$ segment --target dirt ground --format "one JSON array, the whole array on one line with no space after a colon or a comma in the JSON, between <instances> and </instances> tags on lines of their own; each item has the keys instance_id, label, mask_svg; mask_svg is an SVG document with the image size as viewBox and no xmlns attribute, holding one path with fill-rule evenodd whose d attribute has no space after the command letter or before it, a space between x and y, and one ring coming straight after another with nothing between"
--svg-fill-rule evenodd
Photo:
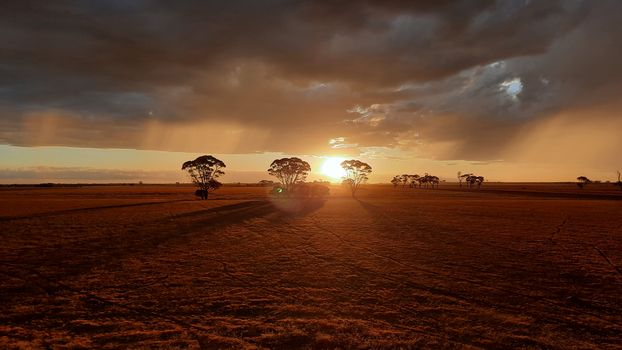
<instances>
[{"instance_id":1,"label":"dirt ground","mask_svg":"<svg viewBox=\"0 0 622 350\"><path fill-rule=\"evenodd\" d=\"M104 186L65 188L0 188L0 348L68 348L141 349L160 348L387 349L391 348L544 349L620 349L622 342L622 191L604 185L578 190L575 185L487 184L480 190L466 190L447 184L436 190L372 185L363 188L355 200L338 186L332 186L330 198L300 201L267 198L267 187L223 187L208 201L195 200L191 186Z\"/></svg>"}]
</instances>

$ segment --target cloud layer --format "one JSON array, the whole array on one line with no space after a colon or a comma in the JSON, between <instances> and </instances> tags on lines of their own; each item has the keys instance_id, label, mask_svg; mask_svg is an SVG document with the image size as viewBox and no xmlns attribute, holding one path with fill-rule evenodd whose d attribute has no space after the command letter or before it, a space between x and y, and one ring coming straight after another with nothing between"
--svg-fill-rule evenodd
<instances>
[{"instance_id":1,"label":"cloud layer","mask_svg":"<svg viewBox=\"0 0 622 350\"><path fill-rule=\"evenodd\" d=\"M0 143L19 145L53 145L128 148L217 153L283 152L298 154L350 153L354 154L473 160L524 160L566 156L571 161L605 165L613 161L622 143L610 128L620 126L618 97L622 91L622 67L617 62L622 52L622 3L615 1L363 1L352 3L333 1L178 1L94 1L16 2L0 5ZM556 141L550 139L553 126L562 130ZM566 149L579 144L579 152Z\"/></svg>"}]
</instances>

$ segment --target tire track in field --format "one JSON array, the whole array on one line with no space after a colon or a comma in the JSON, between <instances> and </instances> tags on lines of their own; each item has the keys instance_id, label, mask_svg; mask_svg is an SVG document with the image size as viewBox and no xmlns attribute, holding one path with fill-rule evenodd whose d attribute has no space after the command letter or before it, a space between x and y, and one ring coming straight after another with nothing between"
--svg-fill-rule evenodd
<instances>
[{"instance_id":1,"label":"tire track in field","mask_svg":"<svg viewBox=\"0 0 622 350\"><path fill-rule=\"evenodd\" d=\"M548 243L539 250L531 251L523 251L517 250L507 247L490 244L474 238L475 236L467 231L452 227L452 230L460 232L460 236L452 238L463 243L474 243L490 247L499 250L514 252L522 258L524 257L532 259L534 254L538 256L538 260L544 264L550 264L552 261L539 258L542 254L546 253L550 255L556 255L552 250L553 246L557 244L556 239L566 226L571 218L571 215L565 215L561 223L555 226L555 229L544 242ZM364 207L369 206L374 208L374 212L365 208L369 213L382 220L398 224L398 226L405 226L403 222L385 213L385 210L378 206L363 202L358 200ZM605 258L605 261L614 268L616 272L622 275L622 271L619 271L618 268ZM610 308L600 305L592 303L592 306L599 308L604 308L611 312ZM578 263L583 261L577 259L571 255L570 259ZM394 227L391 225L383 225L386 227ZM462 237L469 236L469 240ZM602 257L602 254L595 248L595 249ZM439 239L442 240L443 236L439 236ZM555 299L546 298L553 301ZM593 244L589 247L595 247ZM448 244L445 240L443 243Z\"/></svg>"},{"instance_id":2,"label":"tire track in field","mask_svg":"<svg viewBox=\"0 0 622 350\"><path fill-rule=\"evenodd\" d=\"M386 280L393 283L396 286L408 287L424 291L433 295L441 295L453 299L496 310L498 305L489 303L479 299L468 297L442 289L436 288L406 280L400 277L352 263L328 257L320 253L318 249L310 246L321 258L314 255L310 256L332 262L339 267L344 267L353 273L358 274L362 273L370 279L377 278ZM397 310L415 316L416 320L423 317L428 320L428 325L434 324L444 328L441 330L436 329L442 334L450 334L445 327L440 324L438 318L422 315L421 311L415 308L392 303L393 308L386 306L376 305L387 311L393 311ZM491 347L473 342L461 342L443 338L434 334L427 333L414 328L399 324L386 322L392 327L415 331L426 336L445 340L455 344L486 348ZM349 245L354 248L362 248L359 246L350 245L350 242L337 235L333 235L337 238L344 244ZM514 312L508 314L520 314L521 309L505 306L505 308ZM485 338L481 333L476 339L483 340L487 340L491 344L495 343L495 339ZM532 340L533 344L545 348L549 346L536 340ZM361 292L362 288L358 288L359 296L364 296L366 292ZM391 259L390 257L382 256L380 257ZM295 230L300 230L295 227L291 227ZM532 314L531 316L537 317L537 315ZM457 334L458 338L463 335ZM322 226L322 230L327 231ZM370 251L363 248L363 250Z\"/></svg>"},{"instance_id":3,"label":"tire track in field","mask_svg":"<svg viewBox=\"0 0 622 350\"><path fill-rule=\"evenodd\" d=\"M363 274L370 278L377 277L387 280L397 285L409 286L402 280L380 275L373 270L354 264L345 262L328 256L309 244L310 238L317 235L317 233L311 232L310 234L295 225L289 224L285 227L298 233L290 236L288 238L294 237L302 239L299 244L292 246L283 241L280 234L269 236L270 242L275 242L286 252L293 249L303 253L313 258L333 265L342 268L344 267L353 273L358 275ZM404 325L392 323L375 318L374 321L384 324L390 328L392 327L419 334L429 338L447 341L456 345L480 347L479 345L469 342L462 342L446 339L432 333ZM300 301L297 297L274 288L269 288L234 275L227 271L222 271L225 275L240 282L247 287L278 295L287 300ZM392 312L396 309L412 315L421 320L423 315L414 309L399 305L392 308L382 305L376 305L387 311ZM266 251L273 251L266 241L267 235L252 230L246 226L240 225L236 225L236 231L243 229L252 233L258 234L262 239L259 240L266 249ZM293 281L286 281L288 288L296 287L301 289L308 298L310 294L305 290L308 286L297 283ZM281 223L286 224L296 219L282 212L278 219L284 219L287 221ZM431 317L426 317L429 321L427 327L434 324L438 324L439 320ZM366 295L360 286L356 291L355 295L361 298ZM316 251L317 255L310 254L305 249L301 249L302 246L306 246ZM206 257L206 259L216 261L226 266L227 261ZM272 253L267 253L268 257L284 257L284 255ZM261 261L257 255L253 255L252 259ZM293 257L287 256L289 260L294 261ZM437 329L441 334L446 331ZM426 289L421 286L417 289ZM275 317L280 314L274 313ZM351 287L348 291L352 291Z\"/></svg>"},{"instance_id":4,"label":"tire track in field","mask_svg":"<svg viewBox=\"0 0 622 350\"><path fill-rule=\"evenodd\" d=\"M309 254L306 250L298 248L304 245L311 246L307 243L311 237L316 235L316 233L306 234L308 233L292 225L287 227L304 234L304 241L293 247L286 245L280 235L275 236L270 238L272 242L277 242L284 251L294 249L304 253L313 258L321 260L325 262L334 261L336 266L349 268L350 272L360 274L364 269L368 276L373 276L368 269L352 264L344 264L336 259L332 258L320 253L315 247L311 247L318 253L319 256ZM404 325L391 323L374 318L376 322L383 323L387 326L422 335L429 338L446 341L455 345L479 347L478 345L470 342L461 342L449 339L445 339L437 335L418 329ZM249 281L234 275L223 269L225 275L240 282L247 287L278 295L287 300L300 301L297 297L274 288L269 288ZM412 314L418 318L422 317L421 313L409 308L398 305L395 306L400 310ZM309 298L309 293L305 290L308 286L299 284L292 281L286 281L288 285L302 289L305 295ZM226 261L209 257L204 258L215 261L227 266ZM246 226L239 225L235 230L243 229L255 233ZM380 306L386 311L394 311L394 308L390 308L386 306ZM389 280L397 285L401 284L401 281L394 279ZM358 296L361 297L366 294L361 292L361 288L358 288ZM271 254L267 254L271 257L281 257L284 255ZM266 245L265 239L259 241L267 248L272 248ZM297 237L303 237L303 235L291 235ZM261 237L266 238L266 235L260 234ZM432 318L428 318L429 320L438 321ZM272 315L279 316L277 312ZM285 213L281 218L286 217ZM257 261L257 254L255 256ZM288 258L293 261L291 257Z\"/></svg>"},{"instance_id":5,"label":"tire track in field","mask_svg":"<svg viewBox=\"0 0 622 350\"><path fill-rule=\"evenodd\" d=\"M331 257L321 252L314 246L309 243L311 237L319 235L318 233L306 231L296 225L291 224L286 227L297 233L290 236L292 237L301 238L302 242L292 247L286 244L280 236L281 235L270 236L270 241L276 241L284 251L294 249L299 251L314 259L321 261L340 268L345 268L352 273L356 275L362 275L371 280L375 278L386 280L393 283L393 286L398 286L409 287L425 291L435 295L448 293L439 293L439 290L411 282L368 268L333 257ZM379 304L375 304L374 306L388 312L393 312L397 310L411 315L420 320L424 318L428 321L424 326L435 328L433 325L443 327L443 329L436 328L436 332L442 334L448 334L447 330L439 323L439 319L424 315L419 311L414 308L392 303L391 307ZM443 338L430 332L400 324L388 322L374 317L374 321L384 324L390 328L392 327L412 332L436 339L440 340L444 340L457 345L478 347L481 345L471 342L462 342ZM368 291L364 291L362 287L356 287L350 286L346 291L361 299L368 295ZM316 254L311 254L305 249L300 249L303 245L315 251ZM289 281L287 283L303 288L307 287ZM266 235L260 235L266 239ZM272 253L272 257L278 256ZM480 334L480 339L484 339Z\"/></svg>"},{"instance_id":6,"label":"tire track in field","mask_svg":"<svg viewBox=\"0 0 622 350\"><path fill-rule=\"evenodd\" d=\"M177 199L177 200L146 202L133 203L101 206L80 208L60 210L28 215L12 216L0 217L0 222L14 221L23 220L43 218L68 214L78 214L86 212L109 209L128 208L132 207L147 206L180 202L187 202L192 200L182 199Z\"/></svg>"},{"instance_id":7,"label":"tire track in field","mask_svg":"<svg viewBox=\"0 0 622 350\"><path fill-rule=\"evenodd\" d=\"M220 263L223 267L222 273L248 287L252 286L252 287L257 288L276 295L287 296L287 294L275 289L263 286L255 285L245 279L235 275L228 271L227 267L230 262L228 261L212 257L201 257L204 259L214 261ZM275 208L268 201L246 201L232 206L239 207L244 209L250 203L258 204L256 215L247 216L251 218L263 217L274 212ZM190 236L196 233L191 229L196 228L196 225L184 225L177 220L180 218L196 217L200 213L194 212L177 215L173 215L171 211L169 210L170 217L177 227L179 231L183 232L185 236ZM245 220L236 220L235 222L229 223L238 227L244 227L243 224Z\"/></svg>"},{"instance_id":8,"label":"tire track in field","mask_svg":"<svg viewBox=\"0 0 622 350\"><path fill-rule=\"evenodd\" d=\"M240 203L229 206L213 208L178 215L183 218L201 219L200 226L192 222L187 226L179 224L176 216L172 215L169 207L170 220L177 226L177 234L171 237L167 229L154 235L151 228L141 233L140 237L132 237L130 245L117 247L111 251L110 249L97 250L97 246L106 245L110 237L96 237L86 241L76 242L81 245L87 244L88 251L93 252L98 256L96 260L105 264L109 260L102 256L113 254L115 258L122 259L118 252L130 251L134 255L141 255L160 244L162 238L168 241L190 237L197 234L196 227L207 228L202 222L206 219L205 215L218 215L224 220L208 227L210 230L243 221L249 217L261 216L272 211L272 207L263 201L251 201L247 203ZM33 285L47 294L53 294L60 290L64 290L76 295L80 295L81 299L90 300L103 305L112 306L125 310L132 316L145 318L149 317L163 320L170 323L174 323L190 331L195 330L214 335L218 335L207 328L185 321L184 316L178 317L149 308L127 305L121 301L101 297L97 291L107 290L111 288L97 288L89 290L74 288L60 281L73 275L65 272L53 274L57 277L50 277L43 275L37 271L38 265L30 266L25 262L0 262L0 264L19 270L28 271L25 278L23 273L0 272ZM266 293L287 296L282 291L262 286L255 286L244 278L225 272L229 279L238 281L242 286L263 289ZM69 253L63 249L54 252L57 256L46 255L43 260L61 261ZM124 295L135 293L146 286L142 285L127 291ZM91 265L83 267L80 271L86 271L90 269ZM225 264L222 260L212 258L208 259ZM248 345L253 343L248 340L244 342ZM143 240L143 236L148 238L148 241ZM124 286L131 289L131 284ZM166 224L164 221L160 220L161 224ZM141 248L136 252L135 247Z\"/></svg>"},{"instance_id":9,"label":"tire track in field","mask_svg":"<svg viewBox=\"0 0 622 350\"><path fill-rule=\"evenodd\" d=\"M442 295L453 299L475 304L482 305L491 308L495 305L471 298L452 292L405 280L387 273L364 267L356 264L339 261L349 267L353 272L364 271L370 277L376 277L387 280L402 286L409 287L424 291L434 295ZM339 240L344 245L367 252L374 256L391 261L404 267L413 268L413 266L404 263L394 258L378 253L367 247L354 244L333 231L321 226L315 222L315 225L320 229L331 234ZM439 276L446 277L435 271L417 267L413 269Z\"/></svg>"},{"instance_id":10,"label":"tire track in field","mask_svg":"<svg viewBox=\"0 0 622 350\"><path fill-rule=\"evenodd\" d=\"M332 257L320 252L316 247L309 244L311 237L319 235L314 232L309 233L295 225L290 225L286 228L300 234L293 234L292 237L302 238L302 242L292 247L283 242L279 235L271 236L271 240L278 243L284 251L294 249L314 259L330 264L339 268L345 268L353 274L365 276L370 279L377 278L383 279L391 282L396 286L413 287L413 284L398 278L394 278L390 276L362 266ZM374 321L384 325L389 328L395 328L422 335L429 338L446 341L455 345L459 345L463 346L467 345L481 349L480 345L472 342L463 342L444 338L433 333L401 324L388 322L374 317ZM393 312L397 310L415 316L416 319L426 318L428 321L424 327L429 328L435 325L441 326L438 319L425 315L413 308L395 304L391 307L375 303L374 308L383 310L389 312ZM346 291L361 299L368 295L363 289L363 287L356 287L350 286ZM287 281L288 284L304 289L308 286L298 284L291 281ZM303 245L315 251L317 254L311 254L305 249L300 249ZM435 329L436 332L442 334L448 334L446 329ZM429 291L428 289L419 284L417 289ZM276 257L276 254L271 254L270 257ZM308 292L303 292L309 296ZM481 335L479 339L484 339ZM263 238L267 235L261 235ZM249 230L248 228L244 227L244 229ZM293 261L292 257L288 258ZM268 248L264 243L264 247Z\"/></svg>"},{"instance_id":11,"label":"tire track in field","mask_svg":"<svg viewBox=\"0 0 622 350\"><path fill-rule=\"evenodd\" d=\"M496 245L476 239L475 236L468 232L452 226L451 228L453 231L460 230L460 236L453 235L452 239L465 243L474 243L493 248L499 250L503 250L521 255L525 255L525 252L505 246ZM380 220L373 219L377 222L384 220L389 222L398 224L399 227L406 226L411 226L387 214L385 210L378 206L358 200L357 200L365 210L375 218L379 218ZM451 243L444 240L442 236L435 237L435 242L441 240L443 244L451 245ZM391 228L392 231L402 233L402 230L396 228L392 225L387 225L385 226ZM442 223L434 223L438 226L443 227ZM469 240L465 239L464 236L469 236ZM369 208L373 208L373 210Z\"/></svg>"},{"instance_id":12,"label":"tire track in field","mask_svg":"<svg viewBox=\"0 0 622 350\"><path fill-rule=\"evenodd\" d=\"M173 236L162 225L158 225L161 231L155 234L151 228L143 232L137 237L132 237L127 244L111 249L107 245L111 237L96 237L85 241L73 242L81 248L86 245L89 252L95 252L95 257L91 256L90 260L104 263L109 262L108 256L113 257L118 260L123 258L128 251L133 255L142 255L162 243L162 239L169 241L188 237L197 234L197 227L214 229L244 221L246 218L262 216L273 211L272 205L264 201L247 201L241 203L191 212L173 216L169 206L170 221L174 223L178 230ZM135 307L117 300L101 297L96 291L107 290L111 288L97 288L89 290L77 289L60 281L73 275L62 269L51 277L46 276L37 271L39 266L27 266L27 263L5 262L0 261L0 265L10 266L14 269L27 271L25 278L23 273L0 272L33 285L49 295L56 294L60 289L81 297L81 299L90 300L103 305L113 306L126 311L133 316L149 317L176 324L190 331L200 331L213 335L220 335L204 327L185 321L183 316L177 318L174 314L159 312L151 308ZM262 286L255 286L245 279L224 271L229 279L234 280L246 287L254 287L260 289L269 294L285 296L289 295L279 290ZM52 255L48 254L43 260L48 261L62 262L69 252L65 249L57 249ZM147 286L141 285L134 288L128 283L126 292L122 293L122 297L135 293ZM198 225L195 221L185 225L179 224L178 218L199 219ZM217 214L221 220L212 225L205 225L205 220L213 218ZM79 268L78 275L88 270L94 266L89 262ZM221 263L225 265L224 261L213 258L207 258ZM250 345L255 343L246 339L245 344ZM166 220L158 220L162 224L166 224ZM155 281L152 285L156 285L159 281ZM156 202L162 204L167 202ZM200 337L196 340L201 341Z\"/></svg>"},{"instance_id":13,"label":"tire track in field","mask_svg":"<svg viewBox=\"0 0 622 350\"><path fill-rule=\"evenodd\" d=\"M457 231L461 234L458 236L454 235L452 239L464 243L473 243L499 250L515 253L521 258L539 261L543 265L549 265L553 263L559 265L560 263L548 259L544 259L544 255L551 256L558 256L571 261L577 266L585 266L585 259L579 259L574 255L567 255L562 251L553 251L554 247L559 244L557 239L559 236L568 225L572 217L566 213L559 224L555 226L548 237L541 240L542 244L541 247L525 251L488 243L479 239L468 231L461 230L457 227L451 227L452 231ZM593 250L603 257L605 263L613 268L613 271L620 275L615 277L622 276L622 271L616 266L612 264L608 257L604 256L595 244L585 244L585 253ZM401 221L383 212L384 210L377 206L366 203L365 204L373 207L378 212L369 212L385 220L394 222L403 225ZM611 307L591 301L592 307L601 309L611 313ZM563 267L561 265L559 271L562 271ZM522 271L529 272L529 270L523 269ZM437 237L442 240L443 236ZM438 226L443 227L439 222ZM449 244L445 240L443 243ZM468 240L463 237L469 237Z\"/></svg>"},{"instance_id":14,"label":"tire track in field","mask_svg":"<svg viewBox=\"0 0 622 350\"><path fill-rule=\"evenodd\" d=\"M37 270L15 264L0 261L0 265L11 267L36 277L36 280L26 277L18 273L11 273L0 269L0 273L10 277L18 279L31 284L45 291L49 294L52 289L54 294L59 290L63 290L75 295L82 296L81 300L85 300L124 310L138 319L155 319L171 323L184 328L194 338L199 342L203 341L197 331L204 333L203 335L219 335L208 328L187 322L179 318L166 314L157 312L150 309L130 306L124 304L107 298L102 297L92 292L77 289L70 286L57 280L53 280L41 274ZM251 342L242 341L250 346Z\"/></svg>"},{"instance_id":15,"label":"tire track in field","mask_svg":"<svg viewBox=\"0 0 622 350\"><path fill-rule=\"evenodd\" d=\"M260 216L272 211L272 207L264 201L251 201L180 214L180 217L198 219L190 223L188 227L183 230L172 231L166 228L171 226L171 218L160 219L150 223L148 227L144 224L139 225L140 232L127 237L125 230L120 230L112 235L99 235L76 241L72 241L63 246L57 247L46 253L37 257L32 263L37 263L42 266L54 267L58 269L57 278L67 278L85 273L97 266L117 263L128 257L136 255L143 255L157 250L159 245L180 240L186 240L199 229L207 229L214 230L253 217ZM66 261L77 260L68 265ZM220 220L213 220L216 216Z\"/></svg>"},{"instance_id":16,"label":"tire track in field","mask_svg":"<svg viewBox=\"0 0 622 350\"><path fill-rule=\"evenodd\" d=\"M422 224L428 229L441 229L447 232L453 231L451 238L452 242L448 241L445 236L440 235L434 237L434 243L439 242L453 247L453 243L458 242L469 245L473 244L492 248L497 251L505 251L516 255L522 258L527 257L530 259L537 259L542 265L550 264L551 260L546 260L542 258L542 254L547 253L551 253L551 247L554 242L553 237L561 232L570 218L567 214L561 224L556 226L556 231L552 234L550 239L544 241L550 242L549 247L545 246L539 249L526 251L511 248L506 246L489 243L480 239L469 231L464 230L459 227L451 226L436 222L431 226L428 222ZM398 227L410 227L411 225L397 219L393 216L386 214L387 211L376 205L357 200L372 217L376 223L380 223L387 227L401 235L404 230L396 228L392 225L386 225L386 222L394 223Z\"/></svg>"},{"instance_id":17,"label":"tire track in field","mask_svg":"<svg viewBox=\"0 0 622 350\"><path fill-rule=\"evenodd\" d=\"M570 311L577 315L588 314L599 319L604 322L614 325L618 327L622 327L622 325L614 321L605 318L600 314L593 313L583 309L573 308L568 307L561 304L555 300L550 298L534 296L499 287L490 286L485 283L457 276L453 276L430 269L412 265L386 255L377 253L377 252L365 246L362 246L345 239L331 229L325 227L314 217L310 214L310 218L319 229L330 233L337 238L344 244L367 252L375 256L392 262L409 269L422 272L442 278L444 280L455 280L475 285L492 290L505 293L519 297L529 299L537 302L541 302L555 307L561 310ZM476 303L494 309L500 305L493 304L474 298L470 298L462 296L458 298ZM524 314L526 311L509 305L502 305L507 309L518 311ZM439 290L438 291L442 293L449 293L449 297L456 293ZM539 315L531 313L531 316L538 317ZM582 324L583 326L590 327L590 326ZM398 220L393 219L395 223ZM423 286L427 289L430 287Z\"/></svg>"}]
</instances>

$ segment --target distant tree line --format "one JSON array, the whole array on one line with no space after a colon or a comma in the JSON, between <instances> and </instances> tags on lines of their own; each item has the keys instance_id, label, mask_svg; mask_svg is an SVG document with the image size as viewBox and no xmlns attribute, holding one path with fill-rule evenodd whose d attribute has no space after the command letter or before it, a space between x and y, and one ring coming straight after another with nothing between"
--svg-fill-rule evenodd
<instances>
[{"instance_id":1,"label":"distant tree line","mask_svg":"<svg viewBox=\"0 0 622 350\"><path fill-rule=\"evenodd\" d=\"M592 184L599 184L602 182L597 180L593 181L588 178L588 177L584 176L580 176L575 179L577 180L576 185L581 189L582 189L586 186ZM615 172L617 172L617 181L612 183L616 186L621 190L622 190L622 185L621 174L619 170ZM606 183L610 183L610 181L606 181Z\"/></svg>"},{"instance_id":2,"label":"distant tree line","mask_svg":"<svg viewBox=\"0 0 622 350\"><path fill-rule=\"evenodd\" d=\"M425 175L421 176L417 174L406 174L398 175L394 176L391 182L395 188L399 186L404 187L408 186L410 188L434 188L438 187L440 181L439 177L425 173Z\"/></svg>"},{"instance_id":3,"label":"distant tree line","mask_svg":"<svg viewBox=\"0 0 622 350\"><path fill-rule=\"evenodd\" d=\"M266 172L277 179L278 184L271 180L263 180L259 181L259 186L273 186L272 194L279 196L323 196L328 194L327 184L320 182L307 183L306 179L312 168L309 163L297 157L275 159ZM182 169L188 173L192 181L198 188L194 194L202 199L208 199L209 193L223 186L217 179L226 173L222 170L226 167L224 162L210 155L204 155L183 163ZM344 169L343 184L349 188L351 194L354 198L362 184L366 183L373 168L368 164L359 160L344 160L340 165ZM397 175L390 181L394 187L425 188L437 188L440 182L439 177L426 173L422 176L417 174L407 174ZM468 188L480 188L484 181L484 177L470 173L457 172L457 177L460 188L464 185ZM601 182L591 180L585 176L578 176L576 185L581 189L590 184ZM622 190L621 172L617 170L617 181L613 184Z\"/></svg>"},{"instance_id":4,"label":"distant tree line","mask_svg":"<svg viewBox=\"0 0 622 350\"><path fill-rule=\"evenodd\" d=\"M460 187L462 187L462 183L464 182L467 188L471 188L475 187L480 188L484 181L484 177L483 176L479 176L472 173L463 174L459 171L457 175L458 178Z\"/></svg>"}]
</instances>

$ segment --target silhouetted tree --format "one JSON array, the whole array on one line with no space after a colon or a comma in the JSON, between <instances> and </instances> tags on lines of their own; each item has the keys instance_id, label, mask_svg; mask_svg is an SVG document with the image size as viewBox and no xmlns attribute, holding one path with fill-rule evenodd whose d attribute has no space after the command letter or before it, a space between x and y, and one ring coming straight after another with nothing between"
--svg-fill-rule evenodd
<instances>
[{"instance_id":1,"label":"silhouetted tree","mask_svg":"<svg viewBox=\"0 0 622 350\"><path fill-rule=\"evenodd\" d=\"M592 183L592 181L586 177L584 176L580 176L578 177L577 178L577 186L582 189L585 185Z\"/></svg>"},{"instance_id":2,"label":"silhouetted tree","mask_svg":"<svg viewBox=\"0 0 622 350\"><path fill-rule=\"evenodd\" d=\"M196 160L186 161L182 166L182 170L187 171L190 176L193 183L200 189L195 193L203 199L207 199L210 190L214 190L220 187L222 184L215 179L224 174L225 173L221 169L226 167L225 163L218 159L210 155L204 155L194 159Z\"/></svg>"},{"instance_id":3,"label":"silhouetted tree","mask_svg":"<svg viewBox=\"0 0 622 350\"><path fill-rule=\"evenodd\" d=\"M437 188L440 181L440 179L436 176L434 176L427 173L425 173L425 175L418 178L418 180L420 188L423 184L424 188L428 188L430 186L434 189L436 185Z\"/></svg>"},{"instance_id":4,"label":"silhouetted tree","mask_svg":"<svg viewBox=\"0 0 622 350\"><path fill-rule=\"evenodd\" d=\"M221 187L222 185L223 184L218 181L214 179L213 179L208 182L208 189L211 191L215 190ZM203 199L207 199L208 197L208 190L201 189L197 189L195 192L195 196L199 197Z\"/></svg>"},{"instance_id":5,"label":"silhouetted tree","mask_svg":"<svg viewBox=\"0 0 622 350\"><path fill-rule=\"evenodd\" d=\"M477 185L478 190L480 188L484 181L484 177L482 176L478 176L471 173L467 173L469 174L463 174L459 177L463 179L464 179L467 188L473 188L473 186Z\"/></svg>"},{"instance_id":6,"label":"silhouetted tree","mask_svg":"<svg viewBox=\"0 0 622 350\"><path fill-rule=\"evenodd\" d=\"M397 175L393 177L391 181L390 181L394 188L395 188L401 183L401 179L399 175Z\"/></svg>"},{"instance_id":7,"label":"silhouetted tree","mask_svg":"<svg viewBox=\"0 0 622 350\"><path fill-rule=\"evenodd\" d=\"M344 177L346 180L350 180L349 185L351 191L352 197L355 197L356 192L362 183L366 182L368 180L368 176L372 171L372 167L368 164L364 162L357 160L345 160L339 165L344 169L346 174Z\"/></svg>"},{"instance_id":8,"label":"silhouetted tree","mask_svg":"<svg viewBox=\"0 0 622 350\"><path fill-rule=\"evenodd\" d=\"M457 172L457 177L459 181L459 186L461 189L462 185L463 177L461 176L462 174L462 172L460 171Z\"/></svg>"},{"instance_id":9,"label":"silhouetted tree","mask_svg":"<svg viewBox=\"0 0 622 350\"><path fill-rule=\"evenodd\" d=\"M617 171L618 179L616 183L615 183L620 189L621 191L622 189L622 184L621 175L620 171Z\"/></svg>"},{"instance_id":10,"label":"silhouetted tree","mask_svg":"<svg viewBox=\"0 0 622 350\"><path fill-rule=\"evenodd\" d=\"M422 178L419 175L415 174L411 175L409 175L409 182L410 182L409 186L412 188L416 188L416 187L419 183L420 178Z\"/></svg>"},{"instance_id":11,"label":"silhouetted tree","mask_svg":"<svg viewBox=\"0 0 622 350\"><path fill-rule=\"evenodd\" d=\"M480 188L484 181L484 177L482 176L476 176L475 181L478 187L479 188Z\"/></svg>"},{"instance_id":12,"label":"silhouetted tree","mask_svg":"<svg viewBox=\"0 0 622 350\"><path fill-rule=\"evenodd\" d=\"M310 164L296 157L289 158L285 158L274 160L271 164L269 169L267 170L269 174L276 177L280 181L283 186L285 191L290 194L293 193L294 187L297 183L304 182L308 174L311 170Z\"/></svg>"},{"instance_id":13,"label":"silhouetted tree","mask_svg":"<svg viewBox=\"0 0 622 350\"><path fill-rule=\"evenodd\" d=\"M422 185L424 188L428 188L429 183L430 179L430 175L427 173L424 174L424 175L419 178L419 183L421 188Z\"/></svg>"},{"instance_id":14,"label":"silhouetted tree","mask_svg":"<svg viewBox=\"0 0 622 350\"><path fill-rule=\"evenodd\" d=\"M402 187L404 187L408 184L410 177L408 174L404 174L400 176L401 181L402 185Z\"/></svg>"},{"instance_id":15,"label":"silhouetted tree","mask_svg":"<svg viewBox=\"0 0 622 350\"><path fill-rule=\"evenodd\" d=\"M429 175L429 180L428 180L434 190L435 186L436 186L437 189L440 181L439 177L431 175Z\"/></svg>"},{"instance_id":16,"label":"silhouetted tree","mask_svg":"<svg viewBox=\"0 0 622 350\"><path fill-rule=\"evenodd\" d=\"M471 173L461 174L461 172L458 173L460 174L459 176L460 186L462 186L462 180L464 180L467 187L471 188L471 183L469 180L469 179L471 176L475 176Z\"/></svg>"}]
</instances>

